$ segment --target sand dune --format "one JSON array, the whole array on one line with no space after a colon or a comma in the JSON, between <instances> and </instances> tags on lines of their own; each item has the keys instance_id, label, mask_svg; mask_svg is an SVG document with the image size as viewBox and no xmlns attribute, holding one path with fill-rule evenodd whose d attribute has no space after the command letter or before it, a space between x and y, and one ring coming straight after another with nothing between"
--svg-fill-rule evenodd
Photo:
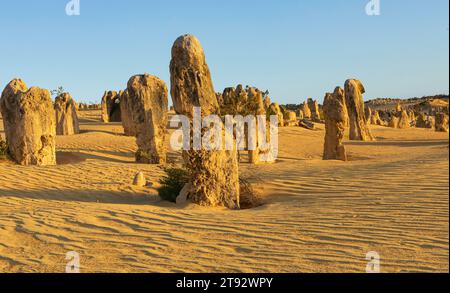
<instances>
[{"instance_id":1,"label":"sand dune","mask_svg":"<svg viewBox=\"0 0 450 293\"><path fill-rule=\"evenodd\" d=\"M132 187L131 183L135 173L142 170L152 182L157 182L164 171L158 166L134 164L135 138L123 137L121 124L101 124L99 111L86 111L82 114L80 135L57 138L58 167L23 167L0 161L0 272L65 272L65 253L74 250L81 255L81 272L365 272L367 251L376 251L381 255L381 272L449 272L449 252L449 170L448 135L423 129L399 130L372 126L377 142L345 142L351 162L322 161L323 124L316 132L294 127L280 129L280 162L270 165L241 164L241 172L250 178L264 197L265 205L255 209L239 211L205 208L194 205L180 207L159 200L156 190ZM168 159L171 164L180 164L179 154L171 152Z\"/></svg>"}]
</instances>

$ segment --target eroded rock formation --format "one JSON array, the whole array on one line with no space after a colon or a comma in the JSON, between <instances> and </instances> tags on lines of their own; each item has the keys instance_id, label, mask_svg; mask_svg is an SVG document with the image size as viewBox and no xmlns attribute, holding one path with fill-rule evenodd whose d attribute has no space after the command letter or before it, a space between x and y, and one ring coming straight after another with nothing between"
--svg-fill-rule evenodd
<instances>
[{"instance_id":1,"label":"eroded rock formation","mask_svg":"<svg viewBox=\"0 0 450 293\"><path fill-rule=\"evenodd\" d=\"M157 77L146 74L144 75L138 75L131 77L127 84L127 88L122 95L123 100L126 101L127 106L123 108L126 112L122 113L130 120L129 124L129 128L135 132L138 149L136 153L136 161L140 163L155 164L164 164L166 161L166 148L165 144L166 130L168 119L168 91L165 82Z\"/></svg>"},{"instance_id":2,"label":"eroded rock formation","mask_svg":"<svg viewBox=\"0 0 450 293\"><path fill-rule=\"evenodd\" d=\"M28 89L25 83L19 79L13 79L5 88L1 96L0 103L0 109L4 121L5 135L8 142L8 148L11 158L19 164L24 165L56 165L56 160L55 143L56 131L55 112L49 91L34 87Z\"/></svg>"},{"instance_id":3,"label":"eroded rock formation","mask_svg":"<svg viewBox=\"0 0 450 293\"><path fill-rule=\"evenodd\" d=\"M56 135L72 135L80 133L78 116L77 111L77 106L75 102L69 93L64 93L55 98L55 105L54 105L56 117Z\"/></svg>"},{"instance_id":4,"label":"eroded rock formation","mask_svg":"<svg viewBox=\"0 0 450 293\"><path fill-rule=\"evenodd\" d=\"M359 80L350 79L345 82L345 90L346 104L348 112L349 119L350 133L350 140L372 141L374 139L367 124L364 107L363 96L365 92L365 88Z\"/></svg>"},{"instance_id":5,"label":"eroded rock formation","mask_svg":"<svg viewBox=\"0 0 450 293\"><path fill-rule=\"evenodd\" d=\"M311 113L311 117L310 118L315 122L320 122L321 120L319 106L318 102L310 98L307 101L307 105Z\"/></svg>"},{"instance_id":6,"label":"eroded rock formation","mask_svg":"<svg viewBox=\"0 0 450 293\"><path fill-rule=\"evenodd\" d=\"M285 112L284 117L285 122L285 126L298 126L298 122L296 113L293 111L289 111L289 110Z\"/></svg>"},{"instance_id":7,"label":"eroded rock formation","mask_svg":"<svg viewBox=\"0 0 450 293\"><path fill-rule=\"evenodd\" d=\"M449 117L444 113L437 113L435 119L435 130L438 132L449 132Z\"/></svg>"},{"instance_id":8,"label":"eroded rock formation","mask_svg":"<svg viewBox=\"0 0 450 293\"><path fill-rule=\"evenodd\" d=\"M418 128L423 128L430 129L434 128L434 119L431 119L433 118L428 116L424 113L419 113L416 120L416 125L414 125Z\"/></svg>"},{"instance_id":9,"label":"eroded rock formation","mask_svg":"<svg viewBox=\"0 0 450 293\"><path fill-rule=\"evenodd\" d=\"M304 102L304 103L300 105L300 109L303 113L304 119L311 119L312 114L310 109L307 103L308 102Z\"/></svg>"},{"instance_id":10,"label":"eroded rock formation","mask_svg":"<svg viewBox=\"0 0 450 293\"><path fill-rule=\"evenodd\" d=\"M239 115L243 117L251 116L255 118L255 125L256 129L259 129L258 115L266 116L265 100L263 98L263 94L259 89L252 87L248 87L244 88L241 84L235 87L226 88L222 94L222 99L220 103L220 110L222 115L230 115L232 116ZM259 156L263 152L258 144L258 130L255 138L256 146L254 149L248 146L249 136L248 125L245 126L245 144L248 150L249 158L250 163L255 164L260 162Z\"/></svg>"},{"instance_id":11,"label":"eroded rock formation","mask_svg":"<svg viewBox=\"0 0 450 293\"><path fill-rule=\"evenodd\" d=\"M372 111L371 118L371 124L374 125L382 126L386 124L382 121L382 120L379 114L379 111Z\"/></svg>"},{"instance_id":12,"label":"eroded rock formation","mask_svg":"<svg viewBox=\"0 0 450 293\"><path fill-rule=\"evenodd\" d=\"M129 98L127 90L123 91L119 91L120 102L120 108L122 124L124 131L124 135L127 136L135 136L137 135L137 131L135 123L133 122L132 113L132 100Z\"/></svg>"},{"instance_id":13,"label":"eroded rock formation","mask_svg":"<svg viewBox=\"0 0 450 293\"><path fill-rule=\"evenodd\" d=\"M104 123L115 122L121 122L121 115L120 98L119 94L115 91L107 91L102 98L101 109L102 107L102 120Z\"/></svg>"},{"instance_id":14,"label":"eroded rock formation","mask_svg":"<svg viewBox=\"0 0 450 293\"><path fill-rule=\"evenodd\" d=\"M178 38L172 46L172 59L170 64L171 84L171 94L175 111L190 118L192 124L193 112L193 107L201 107L202 118L212 114L219 114L219 107L210 72L203 49L198 39L191 35L185 35ZM208 151L203 148L199 150L183 151L183 157L190 176L188 198L192 201L201 205L214 206L223 206L233 209L240 208L240 195L237 151L216 150ZM209 130L204 127L203 132Z\"/></svg>"},{"instance_id":15,"label":"eroded rock formation","mask_svg":"<svg viewBox=\"0 0 450 293\"><path fill-rule=\"evenodd\" d=\"M410 117L407 112L406 110L402 110L402 111L398 113L398 117L399 119L398 123L397 128L402 129L406 129L410 128L411 123L410 121Z\"/></svg>"},{"instance_id":16,"label":"eroded rock formation","mask_svg":"<svg viewBox=\"0 0 450 293\"><path fill-rule=\"evenodd\" d=\"M323 159L326 160L341 160L346 161L347 157L345 147L342 142L344 137L345 127L348 115L346 107L345 94L343 88L337 87L333 93L327 93L324 100L323 111L324 115L326 132L325 139Z\"/></svg>"}]
</instances>

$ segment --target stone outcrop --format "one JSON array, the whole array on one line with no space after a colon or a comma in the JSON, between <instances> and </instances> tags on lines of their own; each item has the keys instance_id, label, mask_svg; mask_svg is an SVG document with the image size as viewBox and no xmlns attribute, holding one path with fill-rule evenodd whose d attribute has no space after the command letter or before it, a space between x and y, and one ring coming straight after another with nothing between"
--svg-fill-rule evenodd
<instances>
[{"instance_id":1,"label":"stone outcrop","mask_svg":"<svg viewBox=\"0 0 450 293\"><path fill-rule=\"evenodd\" d=\"M168 91L165 82L154 76L146 74L144 75L138 75L131 77L127 84L127 88L122 95L123 100L126 101L127 107L122 109L127 110L123 114L130 119L130 128L135 132L138 149L136 153L136 161L140 163L153 164L164 164L166 161L166 148L165 144L166 130L168 119Z\"/></svg>"},{"instance_id":2,"label":"stone outcrop","mask_svg":"<svg viewBox=\"0 0 450 293\"><path fill-rule=\"evenodd\" d=\"M293 111L287 110L284 115L284 121L285 126L298 126L298 122L296 113Z\"/></svg>"},{"instance_id":3,"label":"stone outcrop","mask_svg":"<svg viewBox=\"0 0 450 293\"><path fill-rule=\"evenodd\" d=\"M278 118L279 127L284 127L284 115L278 103L272 103L269 107L267 114L270 116L277 116Z\"/></svg>"},{"instance_id":4,"label":"stone outcrop","mask_svg":"<svg viewBox=\"0 0 450 293\"><path fill-rule=\"evenodd\" d=\"M373 115L372 111L370 107L365 107L365 116L367 124L367 125L371 125L372 123L372 115Z\"/></svg>"},{"instance_id":5,"label":"stone outcrop","mask_svg":"<svg viewBox=\"0 0 450 293\"><path fill-rule=\"evenodd\" d=\"M399 128L399 126L400 118L398 116L394 115L390 118L388 125L391 128Z\"/></svg>"},{"instance_id":6,"label":"stone outcrop","mask_svg":"<svg viewBox=\"0 0 450 293\"><path fill-rule=\"evenodd\" d=\"M437 113L435 119L435 130L438 132L449 132L449 117L444 113Z\"/></svg>"},{"instance_id":7,"label":"stone outcrop","mask_svg":"<svg viewBox=\"0 0 450 293\"><path fill-rule=\"evenodd\" d=\"M397 105L395 112L390 113L389 115L390 117L388 122L388 126L392 128L402 129L406 129L411 127L411 123L410 118L407 111L405 110L401 110L397 112L396 111L397 109L401 109L401 105Z\"/></svg>"},{"instance_id":8,"label":"stone outcrop","mask_svg":"<svg viewBox=\"0 0 450 293\"><path fill-rule=\"evenodd\" d=\"M245 116L254 113L250 113L248 97L248 93L247 92L242 85L238 85L235 89L234 87L225 88L222 94L222 99L219 104L221 113L223 115L240 115Z\"/></svg>"},{"instance_id":9,"label":"stone outcrop","mask_svg":"<svg viewBox=\"0 0 450 293\"><path fill-rule=\"evenodd\" d=\"M304 102L304 103L300 105L300 109L303 113L304 119L310 119L312 118L312 114L310 109L307 103L308 102Z\"/></svg>"},{"instance_id":10,"label":"stone outcrop","mask_svg":"<svg viewBox=\"0 0 450 293\"><path fill-rule=\"evenodd\" d=\"M78 116L77 111L77 106L75 102L69 93L63 93L55 98L55 105L54 105L56 117L56 135L72 135L80 133Z\"/></svg>"},{"instance_id":11,"label":"stone outcrop","mask_svg":"<svg viewBox=\"0 0 450 293\"><path fill-rule=\"evenodd\" d=\"M406 129L410 128L410 124L411 124L410 120L410 116L408 114L406 110L402 110L402 111L398 113L398 119L399 119L398 123L397 128L402 129Z\"/></svg>"},{"instance_id":12,"label":"stone outcrop","mask_svg":"<svg viewBox=\"0 0 450 293\"><path fill-rule=\"evenodd\" d=\"M408 113L410 124L411 126L415 126L416 122L417 119L416 114L413 110L409 110Z\"/></svg>"},{"instance_id":13,"label":"stone outcrop","mask_svg":"<svg viewBox=\"0 0 450 293\"><path fill-rule=\"evenodd\" d=\"M338 86L333 93L327 93L324 100L323 111L324 115L326 132L325 139L323 159L326 160L340 160L347 161L347 157L345 147L342 142L344 137L346 123L348 114L347 113L344 90Z\"/></svg>"},{"instance_id":14,"label":"stone outcrop","mask_svg":"<svg viewBox=\"0 0 450 293\"><path fill-rule=\"evenodd\" d=\"M170 64L171 86L171 94L175 111L190 118L192 124L193 112L193 107L201 107L202 118L214 114L220 114L219 107L210 72L203 49L198 39L191 35L185 35L178 38L174 43L172 49L172 59ZM190 185L187 197L193 202L201 205L212 206L223 206L233 209L240 209L240 195L238 161L236 151L216 150L208 151L203 148L199 150L183 151L183 156L189 175ZM203 132L209 129L204 127Z\"/></svg>"},{"instance_id":15,"label":"stone outcrop","mask_svg":"<svg viewBox=\"0 0 450 293\"><path fill-rule=\"evenodd\" d=\"M147 184L145 176L142 172L138 172L135 176L133 181L133 185L139 187L143 187Z\"/></svg>"},{"instance_id":16,"label":"stone outcrop","mask_svg":"<svg viewBox=\"0 0 450 293\"><path fill-rule=\"evenodd\" d=\"M305 119L303 111L299 109L297 112L297 117L300 121L301 120Z\"/></svg>"},{"instance_id":17,"label":"stone outcrop","mask_svg":"<svg viewBox=\"0 0 450 293\"><path fill-rule=\"evenodd\" d=\"M315 122L320 122L321 120L319 106L318 102L310 98L307 101L308 108L309 108L311 113L311 117L310 118Z\"/></svg>"},{"instance_id":18,"label":"stone outcrop","mask_svg":"<svg viewBox=\"0 0 450 293\"><path fill-rule=\"evenodd\" d=\"M379 114L379 111L372 111L371 116L371 124L373 125L384 126L385 124L382 120Z\"/></svg>"},{"instance_id":19,"label":"stone outcrop","mask_svg":"<svg viewBox=\"0 0 450 293\"><path fill-rule=\"evenodd\" d=\"M350 79L345 82L345 88L346 106L348 111L350 131L350 140L372 141L374 139L367 124L364 107L363 95L365 92L365 88L359 80Z\"/></svg>"},{"instance_id":20,"label":"stone outcrop","mask_svg":"<svg viewBox=\"0 0 450 293\"><path fill-rule=\"evenodd\" d=\"M265 102L263 98L263 94L259 89L252 87L248 87L244 88L241 84L235 87L226 88L221 95L222 99L220 102L220 107L221 115L232 115L230 116L240 115L244 117L250 115L256 118L256 129L259 129L257 116L259 115L266 116ZM248 151L250 163L255 164L260 162L259 156L262 152L258 143L258 137L256 137L256 148ZM245 128L245 143L248 148L248 127ZM257 131L256 135L258 135Z\"/></svg>"},{"instance_id":21,"label":"stone outcrop","mask_svg":"<svg viewBox=\"0 0 450 293\"><path fill-rule=\"evenodd\" d=\"M127 136L135 136L137 135L137 131L135 123L133 122L132 113L132 101L129 97L127 91L125 90L126 91L121 91L119 92L120 102L120 108L122 124L124 131L124 135Z\"/></svg>"},{"instance_id":22,"label":"stone outcrop","mask_svg":"<svg viewBox=\"0 0 450 293\"><path fill-rule=\"evenodd\" d=\"M8 152L12 159L21 165L36 165L40 166L56 164L55 140L56 132L55 112L49 91L34 87L28 89L24 82L19 79L14 79L7 85L2 93L0 101L0 109L4 122L5 135L8 143Z\"/></svg>"},{"instance_id":23,"label":"stone outcrop","mask_svg":"<svg viewBox=\"0 0 450 293\"><path fill-rule=\"evenodd\" d=\"M434 127L434 119L431 119L433 118L428 116L424 113L419 113L416 120L416 127L419 128L433 129Z\"/></svg>"},{"instance_id":24,"label":"stone outcrop","mask_svg":"<svg viewBox=\"0 0 450 293\"><path fill-rule=\"evenodd\" d=\"M104 123L115 122L121 122L121 115L120 98L119 94L115 91L106 91L103 96L102 99L101 105L102 113L102 120Z\"/></svg>"},{"instance_id":25,"label":"stone outcrop","mask_svg":"<svg viewBox=\"0 0 450 293\"><path fill-rule=\"evenodd\" d=\"M384 110L380 110L379 109L378 114L381 119L384 126L388 126L390 122L392 114L391 112Z\"/></svg>"}]
</instances>

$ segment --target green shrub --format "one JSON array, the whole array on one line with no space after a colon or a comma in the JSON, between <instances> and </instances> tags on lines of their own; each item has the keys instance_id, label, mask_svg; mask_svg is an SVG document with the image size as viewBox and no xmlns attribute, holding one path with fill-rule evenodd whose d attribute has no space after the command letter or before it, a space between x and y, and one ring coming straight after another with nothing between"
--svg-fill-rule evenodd
<instances>
[{"instance_id":1,"label":"green shrub","mask_svg":"<svg viewBox=\"0 0 450 293\"><path fill-rule=\"evenodd\" d=\"M145 160L149 161L150 159L150 158L149 154L139 149L135 154L135 158L137 162L141 162Z\"/></svg>"},{"instance_id":2,"label":"green shrub","mask_svg":"<svg viewBox=\"0 0 450 293\"><path fill-rule=\"evenodd\" d=\"M1 139L1 136L0 139L0 160L5 160L7 157L8 151L8 147L6 142Z\"/></svg>"},{"instance_id":3,"label":"green shrub","mask_svg":"<svg viewBox=\"0 0 450 293\"><path fill-rule=\"evenodd\" d=\"M240 208L243 209L249 209L257 207L263 205L263 202L259 193L255 190L250 182L248 181L251 179L244 176L242 174L239 179L240 189Z\"/></svg>"},{"instance_id":4,"label":"green shrub","mask_svg":"<svg viewBox=\"0 0 450 293\"><path fill-rule=\"evenodd\" d=\"M176 199L183 188L189 181L189 176L188 172L184 169L176 168L169 168L165 169L166 175L159 181L162 187L158 188L158 193L161 199L171 202L176 202ZM244 175L241 175L239 180L240 184L240 203L241 209L248 209L257 207L262 205L263 203L259 193L255 190L250 182L251 178Z\"/></svg>"},{"instance_id":5,"label":"green shrub","mask_svg":"<svg viewBox=\"0 0 450 293\"><path fill-rule=\"evenodd\" d=\"M165 169L166 175L160 181L161 186L158 190L159 196L164 200L172 202L176 202L176 198L177 198L180 192L188 181L189 176L187 171L183 169L177 168L169 168Z\"/></svg>"}]
</instances>

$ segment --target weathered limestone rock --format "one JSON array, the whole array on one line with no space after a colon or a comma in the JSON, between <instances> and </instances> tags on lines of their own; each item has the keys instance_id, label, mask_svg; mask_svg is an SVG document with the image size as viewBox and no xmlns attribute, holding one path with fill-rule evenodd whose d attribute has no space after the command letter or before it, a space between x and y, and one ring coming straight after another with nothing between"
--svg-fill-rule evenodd
<instances>
[{"instance_id":1,"label":"weathered limestone rock","mask_svg":"<svg viewBox=\"0 0 450 293\"><path fill-rule=\"evenodd\" d=\"M137 75L130 78L126 90L122 96L127 106L123 107L125 116L130 120L128 128L133 130L136 136L136 140L138 147L136 154L136 161L140 163L155 164L164 164L166 161L166 153L167 151L165 146L166 128L168 120L168 91L165 82L154 76L146 74L144 75Z\"/></svg>"},{"instance_id":2,"label":"weathered limestone rock","mask_svg":"<svg viewBox=\"0 0 450 293\"><path fill-rule=\"evenodd\" d=\"M430 129L434 128L434 121L430 118L432 117L427 117L427 115L423 113L419 113L416 120L416 127L419 128L425 128Z\"/></svg>"},{"instance_id":3,"label":"weathered limestone rock","mask_svg":"<svg viewBox=\"0 0 450 293\"><path fill-rule=\"evenodd\" d=\"M359 80L350 79L345 82L345 92L347 111L348 109L350 132L350 140L355 140L370 141L374 140L374 139L367 125L364 108L363 95L365 92L364 86L362 84Z\"/></svg>"},{"instance_id":4,"label":"weathered limestone rock","mask_svg":"<svg viewBox=\"0 0 450 293\"><path fill-rule=\"evenodd\" d=\"M324 123L324 116L323 109L323 105L319 104L319 113L320 121L318 122L323 123Z\"/></svg>"},{"instance_id":5,"label":"weathered limestone rock","mask_svg":"<svg viewBox=\"0 0 450 293\"><path fill-rule=\"evenodd\" d=\"M406 110L402 110L402 111L398 113L398 117L399 119L398 123L397 128L402 129L406 129L410 128L410 118Z\"/></svg>"},{"instance_id":6,"label":"weathered limestone rock","mask_svg":"<svg viewBox=\"0 0 450 293\"><path fill-rule=\"evenodd\" d=\"M264 99L264 107L266 111L267 111L267 110L270 106L272 102L271 103L271 98L268 96L267 95Z\"/></svg>"},{"instance_id":7,"label":"weathered limestone rock","mask_svg":"<svg viewBox=\"0 0 450 293\"><path fill-rule=\"evenodd\" d=\"M172 58L170 66L171 82L171 94L176 113L185 115L190 118L192 124L193 112L193 107L201 107L202 118L212 114L219 114L219 107L212 81L210 72L203 49L197 38L191 35L183 35L176 40L172 48ZM187 196L192 202L209 206L223 206L233 209L240 209L240 192L237 154L236 150L232 151L220 150L207 151L203 148L199 150L191 150L182 152L185 164L190 174L190 190Z\"/></svg>"},{"instance_id":8,"label":"weathered limestone rock","mask_svg":"<svg viewBox=\"0 0 450 293\"><path fill-rule=\"evenodd\" d=\"M372 111L371 120L371 124L374 125L383 126L384 124L384 123L381 118L379 114L379 111Z\"/></svg>"},{"instance_id":9,"label":"weathered limestone rock","mask_svg":"<svg viewBox=\"0 0 450 293\"><path fill-rule=\"evenodd\" d=\"M390 113L390 117L389 119L388 126L392 128L405 129L410 128L411 124L410 117L408 114L409 113L405 110L400 110L402 111ZM401 109L401 105L397 105L396 109Z\"/></svg>"},{"instance_id":10,"label":"weathered limestone rock","mask_svg":"<svg viewBox=\"0 0 450 293\"><path fill-rule=\"evenodd\" d=\"M315 124L309 120L305 119L301 120L300 120L298 124L300 128L301 127L309 130L315 130Z\"/></svg>"},{"instance_id":11,"label":"weathered limestone rock","mask_svg":"<svg viewBox=\"0 0 450 293\"><path fill-rule=\"evenodd\" d=\"M34 87L28 89L24 82L19 79L13 79L5 88L1 96L0 103L0 109L4 121L5 135L8 142L8 147L9 153L12 159L21 165L36 165L40 166L49 165L56 165L55 139L56 135L56 131L55 112L49 91Z\"/></svg>"},{"instance_id":12,"label":"weathered limestone rock","mask_svg":"<svg viewBox=\"0 0 450 293\"><path fill-rule=\"evenodd\" d=\"M226 88L222 94L222 100L220 104L220 110L222 115L236 115L238 114L244 116L251 114L248 108L248 93L244 89L242 85L238 85L236 88L232 87Z\"/></svg>"},{"instance_id":13,"label":"weathered limestone rock","mask_svg":"<svg viewBox=\"0 0 450 293\"><path fill-rule=\"evenodd\" d=\"M371 125L372 123L372 115L373 115L372 111L370 107L365 107L365 116L367 124L367 125Z\"/></svg>"},{"instance_id":14,"label":"weathered limestone rock","mask_svg":"<svg viewBox=\"0 0 450 293\"><path fill-rule=\"evenodd\" d=\"M261 115L266 116L266 111L262 92L256 88L252 87L247 87L247 96L248 96L246 108L246 115L254 115L256 119L256 129L259 129L259 124L257 116ZM256 148L253 150L248 150L249 160L250 164L256 164L260 162L260 156L262 151L258 142L258 130L256 133ZM248 142L248 130L247 129L246 138Z\"/></svg>"},{"instance_id":15,"label":"weathered limestone rock","mask_svg":"<svg viewBox=\"0 0 450 293\"><path fill-rule=\"evenodd\" d=\"M278 103L272 103L269 107L267 114L270 116L277 116L278 118L279 127L284 127L284 115Z\"/></svg>"},{"instance_id":16,"label":"weathered limestone rock","mask_svg":"<svg viewBox=\"0 0 450 293\"><path fill-rule=\"evenodd\" d=\"M231 87L225 89L223 93L221 94L222 98L220 106L221 115L240 115L244 117L250 115L256 118L258 115L266 116L266 111L263 98L263 93L255 87L247 87L244 89L243 85L239 85L235 88ZM254 150L248 150L250 164L256 164L260 162L259 158L261 151L258 145ZM246 126L245 139L246 145L248 148L248 126ZM256 119L256 129L258 129L258 120ZM256 137L256 143L258 144L258 138Z\"/></svg>"},{"instance_id":17,"label":"weathered limestone rock","mask_svg":"<svg viewBox=\"0 0 450 293\"><path fill-rule=\"evenodd\" d=\"M285 126L297 126L298 124L297 116L295 112L293 111L289 111L289 110L285 112L284 117L285 122Z\"/></svg>"},{"instance_id":18,"label":"weathered limestone rock","mask_svg":"<svg viewBox=\"0 0 450 293\"><path fill-rule=\"evenodd\" d=\"M394 115L390 118L388 125L389 127L394 128L398 128L399 126L400 118L398 116Z\"/></svg>"},{"instance_id":19,"label":"weathered limestone rock","mask_svg":"<svg viewBox=\"0 0 450 293\"><path fill-rule=\"evenodd\" d=\"M310 109L307 103L308 102L304 102L304 103L300 105L300 109L303 113L304 117L304 119L311 119L312 114Z\"/></svg>"},{"instance_id":20,"label":"weathered limestone rock","mask_svg":"<svg viewBox=\"0 0 450 293\"><path fill-rule=\"evenodd\" d=\"M126 91L121 91L119 92L120 102L120 108L122 124L124 131L125 136L135 136L137 135L137 131L136 126L133 121L132 114L132 101L129 96L127 91L125 90Z\"/></svg>"},{"instance_id":21,"label":"weathered limestone rock","mask_svg":"<svg viewBox=\"0 0 450 293\"><path fill-rule=\"evenodd\" d=\"M64 93L55 98L55 102L56 126L56 135L72 135L80 133L78 116L77 113L77 106L75 102L69 93Z\"/></svg>"},{"instance_id":22,"label":"weathered limestone rock","mask_svg":"<svg viewBox=\"0 0 450 293\"><path fill-rule=\"evenodd\" d=\"M299 109L297 113L297 116L299 120L301 120L305 119L303 111Z\"/></svg>"},{"instance_id":23,"label":"weathered limestone rock","mask_svg":"<svg viewBox=\"0 0 450 293\"><path fill-rule=\"evenodd\" d=\"M449 117L444 113L437 113L435 119L435 130L438 132L449 132Z\"/></svg>"},{"instance_id":24,"label":"weathered limestone rock","mask_svg":"<svg viewBox=\"0 0 450 293\"><path fill-rule=\"evenodd\" d=\"M115 122L121 122L121 115L120 98L119 94L115 91L107 91L102 98L101 109L102 107L102 120L104 123Z\"/></svg>"},{"instance_id":25,"label":"weathered limestone rock","mask_svg":"<svg viewBox=\"0 0 450 293\"><path fill-rule=\"evenodd\" d=\"M326 131L323 158L325 160L340 160L347 161L347 157L345 147L342 142L344 137L345 129L345 124L348 116L346 107L344 90L338 86L332 94L328 93L326 94L323 107Z\"/></svg>"},{"instance_id":26,"label":"weathered limestone rock","mask_svg":"<svg viewBox=\"0 0 450 293\"><path fill-rule=\"evenodd\" d=\"M311 116L310 118L315 122L320 122L321 120L319 106L318 102L310 98L307 101L308 108L309 108L311 112Z\"/></svg>"},{"instance_id":27,"label":"weathered limestone rock","mask_svg":"<svg viewBox=\"0 0 450 293\"><path fill-rule=\"evenodd\" d=\"M216 93L216 98L220 106L223 102L223 100L222 93ZM175 111L174 110L173 106L169 107L171 108L171 111Z\"/></svg>"},{"instance_id":28,"label":"weathered limestone rock","mask_svg":"<svg viewBox=\"0 0 450 293\"><path fill-rule=\"evenodd\" d=\"M248 96L248 99L246 107L249 114L254 115L266 115L266 111L265 109L263 97L263 93L261 91L254 87L248 87L246 91Z\"/></svg>"},{"instance_id":29,"label":"weathered limestone rock","mask_svg":"<svg viewBox=\"0 0 450 293\"><path fill-rule=\"evenodd\" d=\"M417 118L415 112L413 110L409 110L408 113L410 124L410 125L415 126Z\"/></svg>"},{"instance_id":30,"label":"weathered limestone rock","mask_svg":"<svg viewBox=\"0 0 450 293\"><path fill-rule=\"evenodd\" d=\"M382 121L382 124L385 126L389 126L389 124L391 120L391 116L392 116L390 112L385 110L379 110L378 113Z\"/></svg>"},{"instance_id":31,"label":"weathered limestone rock","mask_svg":"<svg viewBox=\"0 0 450 293\"><path fill-rule=\"evenodd\" d=\"M187 203L188 199L189 193L191 189L192 188L191 183L187 183L182 189L176 199L176 204L179 205L183 205Z\"/></svg>"},{"instance_id":32,"label":"weathered limestone rock","mask_svg":"<svg viewBox=\"0 0 450 293\"><path fill-rule=\"evenodd\" d=\"M135 176L135 177L133 181L133 185L137 186L138 187L143 187L147 184L145 176L142 172L138 172Z\"/></svg>"}]
</instances>

